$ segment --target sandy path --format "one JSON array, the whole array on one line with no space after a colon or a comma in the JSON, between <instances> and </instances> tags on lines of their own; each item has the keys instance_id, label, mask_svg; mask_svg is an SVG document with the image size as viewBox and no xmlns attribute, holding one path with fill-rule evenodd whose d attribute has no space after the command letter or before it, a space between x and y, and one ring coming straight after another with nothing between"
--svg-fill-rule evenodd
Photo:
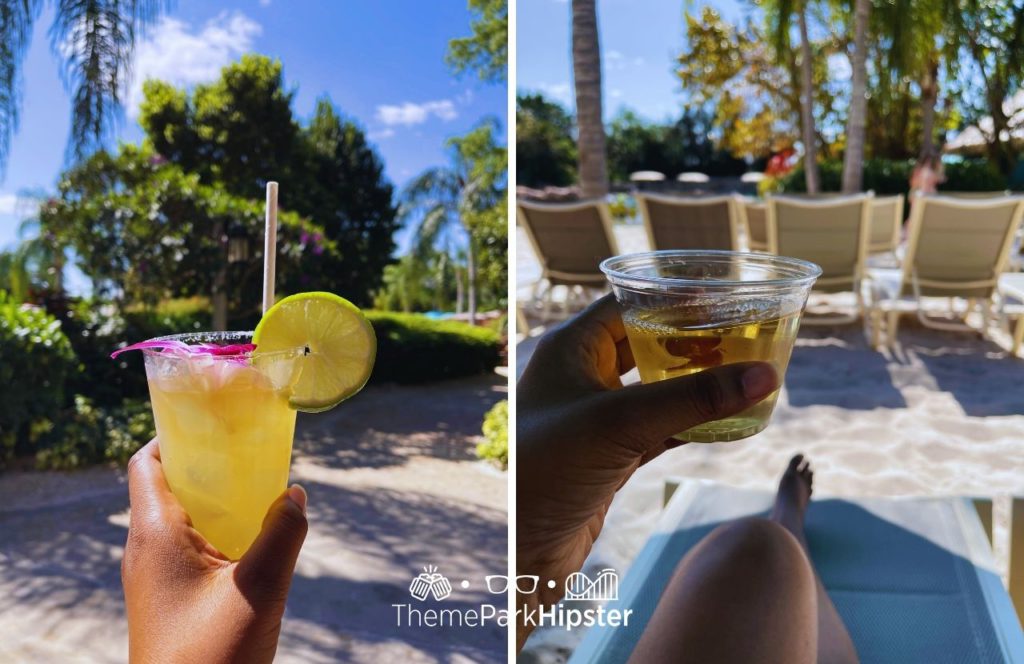
<instances>
[{"instance_id":1,"label":"sandy path","mask_svg":"<svg viewBox=\"0 0 1024 664\"><path fill-rule=\"evenodd\" d=\"M395 626L395 604L409 601L408 582L424 565L433 564L453 580L471 579L469 590L457 588L443 608L468 608L490 600L481 577L506 570L506 475L474 459L473 449L484 411L506 394L505 378L492 376L414 387L374 387L329 414L299 417L292 476L309 491L311 529L297 567L278 656L279 662L496 662L505 660L506 633L497 627L436 630ZM124 662L128 657L119 569L127 523L127 494L124 475L120 470L96 468L74 473L19 473L0 476L0 662Z\"/></svg>"}]
</instances>

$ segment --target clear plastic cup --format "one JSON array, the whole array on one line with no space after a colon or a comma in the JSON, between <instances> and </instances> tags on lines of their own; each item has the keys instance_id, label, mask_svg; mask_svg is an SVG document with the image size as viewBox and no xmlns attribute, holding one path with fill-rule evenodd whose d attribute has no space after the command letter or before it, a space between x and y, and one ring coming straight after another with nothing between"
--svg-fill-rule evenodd
<instances>
[{"instance_id":1,"label":"clear plastic cup","mask_svg":"<svg viewBox=\"0 0 1024 664\"><path fill-rule=\"evenodd\" d=\"M649 252L616 256L603 261L600 266L607 277L620 306L629 341L642 382L649 383L690 374L724 364L759 360L773 363L782 382L809 293L821 270L816 264L794 258L727 251L676 251ZM778 397L778 389L761 402L733 416L695 427L674 436L686 442L719 442L740 440L765 429Z\"/></svg>"},{"instance_id":2,"label":"clear plastic cup","mask_svg":"<svg viewBox=\"0 0 1024 664\"><path fill-rule=\"evenodd\" d=\"M145 348L144 359L164 474L169 486L190 517L195 528L226 557L237 560L247 550L259 532L269 506L286 489L297 412L288 406L290 390L298 376L301 350L255 355L184 354ZM252 332L208 332L159 337L159 341L180 341L190 345L210 342L217 345L244 344L251 342Z\"/></svg>"}]
</instances>

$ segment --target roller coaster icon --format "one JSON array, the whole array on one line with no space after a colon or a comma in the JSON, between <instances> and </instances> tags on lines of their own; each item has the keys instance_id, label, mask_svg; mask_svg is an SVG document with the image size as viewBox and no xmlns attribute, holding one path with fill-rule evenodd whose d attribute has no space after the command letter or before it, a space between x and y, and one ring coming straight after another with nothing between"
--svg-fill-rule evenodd
<instances>
[{"instance_id":1,"label":"roller coaster icon","mask_svg":"<svg viewBox=\"0 0 1024 664\"><path fill-rule=\"evenodd\" d=\"M566 578L564 600L590 600L613 601L618 600L618 573L613 569L608 568L600 571L596 578L592 579L582 572L573 573Z\"/></svg>"}]
</instances>

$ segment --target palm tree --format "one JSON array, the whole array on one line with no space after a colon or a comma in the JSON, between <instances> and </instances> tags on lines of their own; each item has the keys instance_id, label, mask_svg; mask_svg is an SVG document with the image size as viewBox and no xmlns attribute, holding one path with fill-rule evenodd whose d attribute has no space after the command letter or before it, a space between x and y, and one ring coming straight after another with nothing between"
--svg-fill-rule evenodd
<instances>
[{"instance_id":1,"label":"palm tree","mask_svg":"<svg viewBox=\"0 0 1024 664\"><path fill-rule=\"evenodd\" d=\"M60 58L63 80L72 97L72 119L68 155L79 158L102 144L117 120L121 101L121 88L129 70L131 56L137 36L169 6L171 0L50 0L55 16L49 31L52 51ZM36 22L45 0L0 0L0 172L5 164L19 119L22 66Z\"/></svg>"},{"instance_id":2,"label":"palm tree","mask_svg":"<svg viewBox=\"0 0 1024 664\"><path fill-rule=\"evenodd\" d=\"M466 220L474 213L489 207L493 202L479 176L474 176L472 166L455 150L452 166L446 167L434 167L422 173L406 186L402 193L399 217L404 221L416 221L413 250L424 263L441 246L445 254L450 255L449 248L464 244L466 252L466 286L467 308L470 323L475 325L477 293L476 240Z\"/></svg>"},{"instance_id":3,"label":"palm tree","mask_svg":"<svg viewBox=\"0 0 1024 664\"><path fill-rule=\"evenodd\" d=\"M799 88L802 141L804 145L804 167L807 193L818 193L820 189L820 179L817 161L817 135L813 110L814 89L812 52L807 24L807 16L808 4L813 0L764 0L763 5L773 35L777 59L783 63L790 50L790 32L792 25L792 17L796 15L800 38L800 79L798 84L794 81L795 87Z\"/></svg>"},{"instance_id":4,"label":"palm tree","mask_svg":"<svg viewBox=\"0 0 1024 664\"><path fill-rule=\"evenodd\" d=\"M578 157L580 182L583 198L602 197L608 192L605 139L602 109L602 93L601 64L595 0L572 0L572 50L578 136Z\"/></svg>"},{"instance_id":5,"label":"palm tree","mask_svg":"<svg viewBox=\"0 0 1024 664\"><path fill-rule=\"evenodd\" d=\"M854 52L852 59L852 76L851 97L847 129L847 139L844 159L842 181L842 192L858 193L862 189L865 142L867 94L867 59L866 55L868 26L872 0L855 0L854 12L855 18Z\"/></svg>"}]
</instances>

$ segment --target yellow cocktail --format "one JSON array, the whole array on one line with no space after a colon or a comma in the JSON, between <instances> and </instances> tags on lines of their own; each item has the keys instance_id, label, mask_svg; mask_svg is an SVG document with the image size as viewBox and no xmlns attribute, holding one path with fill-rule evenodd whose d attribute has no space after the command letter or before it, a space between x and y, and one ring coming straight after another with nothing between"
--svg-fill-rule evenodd
<instances>
[{"instance_id":1,"label":"yellow cocktail","mask_svg":"<svg viewBox=\"0 0 1024 664\"><path fill-rule=\"evenodd\" d=\"M287 296L265 312L255 332L227 332L174 335L145 341L118 349L111 357L130 351L143 350L164 475L170 488L200 534L229 559L239 560L258 535L269 507L286 490L297 411L324 412L360 391L370 377L376 353L376 338L372 327L360 310L342 297L326 292L309 292Z\"/></svg>"},{"instance_id":2,"label":"yellow cocktail","mask_svg":"<svg viewBox=\"0 0 1024 664\"><path fill-rule=\"evenodd\" d=\"M273 357L252 358L242 355L178 354L146 350L146 362L148 382L165 476L171 489L189 515L195 528L224 555L235 560L245 552L258 534L269 506L287 487L296 411L287 404L296 374L298 353L275 353ZM240 343L247 334L229 333L217 336L222 343Z\"/></svg>"},{"instance_id":3,"label":"yellow cocktail","mask_svg":"<svg viewBox=\"0 0 1024 664\"><path fill-rule=\"evenodd\" d=\"M678 251L668 250L618 256L606 260L601 264L619 303L632 354L644 384L684 376L729 363L763 361L772 363L780 378L784 376L810 289L821 271L813 263L786 257L725 251ZM778 397L778 389L754 406L733 416L699 425L674 436L687 442L721 442L738 440L758 433L766 427Z\"/></svg>"}]
</instances>

